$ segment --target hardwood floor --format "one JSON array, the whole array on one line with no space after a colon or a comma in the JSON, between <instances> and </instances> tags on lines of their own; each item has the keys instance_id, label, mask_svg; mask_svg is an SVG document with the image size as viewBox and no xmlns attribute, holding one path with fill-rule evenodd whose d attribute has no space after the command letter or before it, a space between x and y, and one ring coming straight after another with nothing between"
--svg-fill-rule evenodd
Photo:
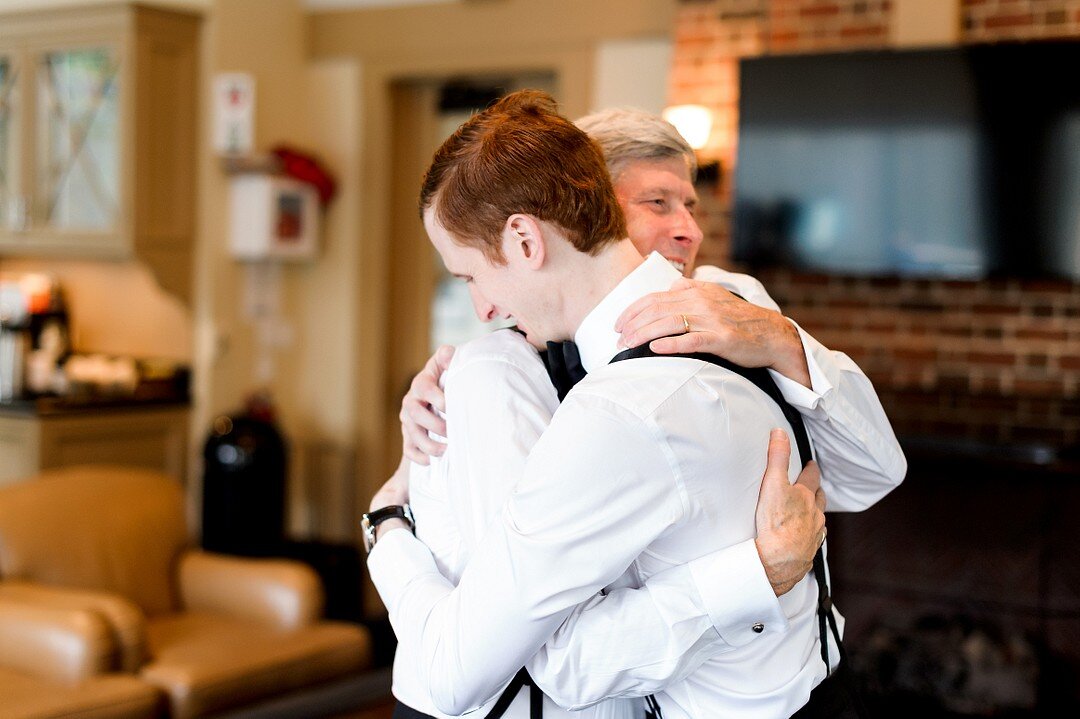
<instances>
[{"instance_id":1,"label":"hardwood floor","mask_svg":"<svg viewBox=\"0 0 1080 719\"><path fill-rule=\"evenodd\" d=\"M394 705L394 701L391 696L386 699L382 700L363 709L334 716L332 719L391 719Z\"/></svg>"}]
</instances>

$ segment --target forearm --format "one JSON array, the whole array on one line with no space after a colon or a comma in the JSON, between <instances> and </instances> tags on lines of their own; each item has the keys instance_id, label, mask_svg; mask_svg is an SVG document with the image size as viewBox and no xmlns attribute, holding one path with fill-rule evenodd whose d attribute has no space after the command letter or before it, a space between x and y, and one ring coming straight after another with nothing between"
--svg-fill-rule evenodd
<instances>
[{"instance_id":1,"label":"forearm","mask_svg":"<svg viewBox=\"0 0 1080 719\"><path fill-rule=\"evenodd\" d=\"M651 576L642 588L618 588L578 606L529 664L530 675L553 701L573 711L609 698L647 696L685 678L708 659L731 651L762 636L753 629L755 623L779 631L787 622L756 554L751 540Z\"/></svg>"},{"instance_id":2,"label":"forearm","mask_svg":"<svg viewBox=\"0 0 1080 719\"><path fill-rule=\"evenodd\" d=\"M512 598L504 595L507 590L484 580L475 583L463 576L464 585L457 589L441 574L426 547L408 532L398 530L384 532L369 559L369 573L389 611L391 622L403 650L418 660L416 668L421 684L427 687L432 701L442 712L454 715L462 714L482 704L496 694L511 676L555 629L564 616L557 615L533 621ZM489 585L489 593L478 590L481 584Z\"/></svg>"}]
</instances>

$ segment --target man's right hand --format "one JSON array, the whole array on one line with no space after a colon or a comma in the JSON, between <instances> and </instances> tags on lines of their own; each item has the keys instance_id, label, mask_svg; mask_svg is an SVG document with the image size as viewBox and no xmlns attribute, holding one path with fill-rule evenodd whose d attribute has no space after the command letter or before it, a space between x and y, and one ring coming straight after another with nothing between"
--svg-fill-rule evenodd
<instances>
[{"instance_id":1,"label":"man's right hand","mask_svg":"<svg viewBox=\"0 0 1080 719\"><path fill-rule=\"evenodd\" d=\"M644 296L629 306L617 320L615 328L622 336L619 345L630 348L649 342L650 349L659 354L704 352L717 355L743 367L769 367L791 380L810 388L812 384L801 336L793 324L778 312L746 301L717 284L680 278L666 291Z\"/></svg>"},{"instance_id":2,"label":"man's right hand","mask_svg":"<svg viewBox=\"0 0 1080 719\"><path fill-rule=\"evenodd\" d=\"M815 462L810 462L799 476L795 485L789 482L790 443L786 432L775 428L770 435L767 467L762 481L755 518L758 535L756 541L757 549L768 578L777 596L785 594L811 570L813 558L825 537L825 495L820 486L820 473Z\"/></svg>"},{"instance_id":3,"label":"man's right hand","mask_svg":"<svg viewBox=\"0 0 1080 719\"><path fill-rule=\"evenodd\" d=\"M440 346L412 381L409 391L403 399L399 417L402 424L403 448L404 457L420 465L429 465L429 457L442 455L446 445L431 438L428 432L446 437L446 422L436 411L445 412L445 396L439 382L449 365L455 349L450 345Z\"/></svg>"}]
</instances>

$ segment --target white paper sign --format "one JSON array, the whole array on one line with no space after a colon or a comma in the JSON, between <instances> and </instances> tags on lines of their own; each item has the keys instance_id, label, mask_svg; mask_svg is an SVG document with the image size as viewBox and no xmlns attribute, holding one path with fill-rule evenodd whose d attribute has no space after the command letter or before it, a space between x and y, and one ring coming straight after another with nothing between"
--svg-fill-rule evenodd
<instances>
[{"instance_id":1,"label":"white paper sign","mask_svg":"<svg viewBox=\"0 0 1080 719\"><path fill-rule=\"evenodd\" d=\"M255 82L252 75L244 73L222 73L215 76L213 86L214 101L213 130L213 147L218 154L237 155L248 154L253 150L254 142Z\"/></svg>"}]
</instances>

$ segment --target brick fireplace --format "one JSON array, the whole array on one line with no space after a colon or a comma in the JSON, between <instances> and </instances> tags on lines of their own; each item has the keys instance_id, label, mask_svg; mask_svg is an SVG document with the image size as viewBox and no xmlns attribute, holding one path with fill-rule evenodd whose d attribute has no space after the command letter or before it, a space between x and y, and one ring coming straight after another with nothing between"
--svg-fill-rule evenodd
<instances>
[{"instance_id":1,"label":"brick fireplace","mask_svg":"<svg viewBox=\"0 0 1080 719\"><path fill-rule=\"evenodd\" d=\"M974 622L977 627L1017 628L1043 658L1039 697L1062 694L1079 707L1076 677L1080 671L1080 546L1069 522L1079 509L1080 447L1080 282L1008 279L961 281L847 277L775 270L756 273L787 314L830 347L848 353L872 378L912 461L908 480L896 493L862 516L830 517L840 604L849 613L852 643L868 648L888 622L904 617L912 627L925 615ZM684 0L679 4L669 102L707 105L714 113L714 130L701 160L720 162L719 182L702 187L701 223L707 234L700 261L732 268L729 250L732 186L738 139L739 58L888 48L895 45L902 0ZM1017 40L1080 38L1080 0L953 0L947 32L959 46ZM973 702L966 712L985 715L990 705ZM950 708L963 715L963 701Z\"/></svg>"}]
</instances>

